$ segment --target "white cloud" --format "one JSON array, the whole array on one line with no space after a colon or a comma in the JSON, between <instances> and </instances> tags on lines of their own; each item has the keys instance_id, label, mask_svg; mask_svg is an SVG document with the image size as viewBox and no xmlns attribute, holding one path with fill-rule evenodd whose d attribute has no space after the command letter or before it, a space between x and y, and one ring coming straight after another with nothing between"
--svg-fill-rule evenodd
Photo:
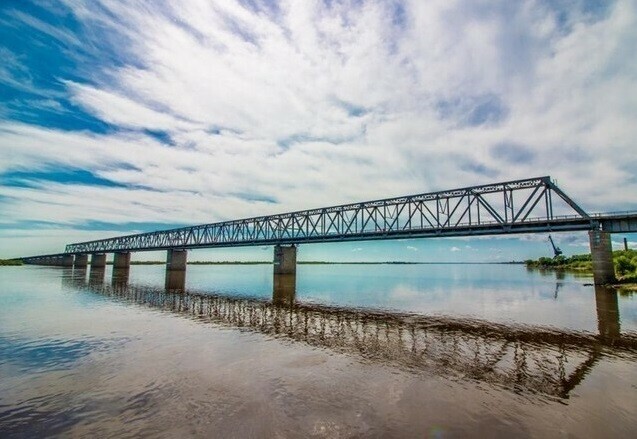
<instances>
[{"instance_id":1,"label":"white cloud","mask_svg":"<svg viewBox=\"0 0 637 439\"><path fill-rule=\"evenodd\" d=\"M612 244L613 249L618 250L624 250L624 242L623 240L619 241L614 241L613 239ZM637 242L628 240L627 245L629 249L636 249L637 247Z\"/></svg>"},{"instance_id":2,"label":"white cloud","mask_svg":"<svg viewBox=\"0 0 637 439\"><path fill-rule=\"evenodd\" d=\"M105 122L126 127L173 131L182 130L195 130L201 127L191 122L178 119L168 114L154 110L129 98L106 90L102 90L68 81L67 85L74 101L93 113Z\"/></svg>"},{"instance_id":3,"label":"white cloud","mask_svg":"<svg viewBox=\"0 0 637 439\"><path fill-rule=\"evenodd\" d=\"M460 247L455 246L451 247L450 251L453 252L458 252L462 249L458 248Z\"/></svg>"},{"instance_id":4,"label":"white cloud","mask_svg":"<svg viewBox=\"0 0 637 439\"><path fill-rule=\"evenodd\" d=\"M573 199L593 211L637 208L634 144L637 133L636 51L637 17L633 1L619 1L598 17L575 6L559 12L542 2L511 5L507 2L406 2L404 22L393 23L390 1L328 6L320 2L283 2L276 12L255 12L233 1L216 4L201 0L147 6L140 2L67 1L88 32L85 36L120 43L110 49L122 54L122 64L102 66L83 81L62 77L70 99L96 117L122 129L105 134L65 131L5 121L0 123L0 170L79 167L131 188L44 184L29 188L0 187L4 223L26 220L77 223L90 219L114 222L145 221L197 223L525 177L550 173ZM503 155L495 145L519 145L527 160L516 161L514 153ZM173 144L164 144L144 133L144 129L165 132ZM71 47L77 43L72 34L62 31L50 35ZM20 14L20 19L45 32L53 30Z\"/></svg>"}]
</instances>

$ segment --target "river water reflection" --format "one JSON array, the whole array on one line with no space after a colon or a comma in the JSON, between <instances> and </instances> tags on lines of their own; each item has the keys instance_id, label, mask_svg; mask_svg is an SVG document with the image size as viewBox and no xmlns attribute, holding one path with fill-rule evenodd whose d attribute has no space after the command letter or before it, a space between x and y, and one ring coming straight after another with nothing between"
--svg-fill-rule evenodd
<instances>
[{"instance_id":1,"label":"river water reflection","mask_svg":"<svg viewBox=\"0 0 637 439\"><path fill-rule=\"evenodd\" d=\"M94 271L36 267L7 267L0 270L0 432L7 436L68 435L125 435L239 437L388 437L529 436L630 437L637 427L637 295L586 285L591 279L533 271L514 265L300 265L297 277L283 276L273 279L271 265L189 266L186 274L166 276L162 266L133 266L130 271Z\"/></svg>"}]
</instances>

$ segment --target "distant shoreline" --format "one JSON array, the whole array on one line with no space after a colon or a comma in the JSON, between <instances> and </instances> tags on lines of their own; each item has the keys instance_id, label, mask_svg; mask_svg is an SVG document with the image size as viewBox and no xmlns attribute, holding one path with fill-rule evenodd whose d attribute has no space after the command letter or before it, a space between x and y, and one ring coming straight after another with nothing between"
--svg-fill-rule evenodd
<instances>
[{"instance_id":1,"label":"distant shoreline","mask_svg":"<svg viewBox=\"0 0 637 439\"><path fill-rule=\"evenodd\" d=\"M325 261L297 261L297 265L496 265L509 264L524 265L523 261L497 262L418 262L396 261L363 262ZM273 265L272 261L194 261L186 263L189 265ZM166 264L163 261L131 261L131 265L155 265ZM107 264L112 264L112 262L107 262Z\"/></svg>"},{"instance_id":2,"label":"distant shoreline","mask_svg":"<svg viewBox=\"0 0 637 439\"><path fill-rule=\"evenodd\" d=\"M297 265L524 265L523 261L495 262L419 262L399 261L359 262L331 261L297 261ZM194 261L186 263L189 265L272 265L273 261ZM20 259L6 260L0 259L0 266L19 266L23 265ZM165 265L166 261L131 261L130 265ZM107 261L105 265L112 265L113 261Z\"/></svg>"}]
</instances>

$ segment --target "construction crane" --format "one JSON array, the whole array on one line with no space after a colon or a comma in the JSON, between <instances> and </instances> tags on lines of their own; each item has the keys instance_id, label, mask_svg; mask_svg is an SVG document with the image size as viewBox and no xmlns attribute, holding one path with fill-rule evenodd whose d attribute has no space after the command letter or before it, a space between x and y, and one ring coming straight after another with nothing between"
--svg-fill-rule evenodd
<instances>
[{"instance_id":1,"label":"construction crane","mask_svg":"<svg viewBox=\"0 0 637 439\"><path fill-rule=\"evenodd\" d=\"M563 253L561 249L555 245L555 244L550 234L549 237L548 237L553 249L554 253L554 258L558 258L557 257L562 255Z\"/></svg>"}]
</instances>

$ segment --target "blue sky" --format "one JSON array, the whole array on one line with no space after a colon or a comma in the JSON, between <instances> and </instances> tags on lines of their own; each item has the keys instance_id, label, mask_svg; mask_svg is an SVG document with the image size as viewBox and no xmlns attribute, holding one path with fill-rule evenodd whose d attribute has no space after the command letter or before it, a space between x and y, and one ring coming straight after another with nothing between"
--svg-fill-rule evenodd
<instances>
[{"instance_id":1,"label":"blue sky","mask_svg":"<svg viewBox=\"0 0 637 439\"><path fill-rule=\"evenodd\" d=\"M66 243L138 232L543 175L551 175L569 195L591 212L637 209L637 155L634 142L637 137L637 5L634 0L476 1L211 1L4 0L0 10L0 257L61 251ZM305 259L338 260L487 261L519 259L551 254L545 235L508 238L430 240L314 245L303 246L300 256ZM269 259L271 249L197 251L190 259ZM586 234L562 234L554 236L567 254L587 251Z\"/></svg>"}]
</instances>

